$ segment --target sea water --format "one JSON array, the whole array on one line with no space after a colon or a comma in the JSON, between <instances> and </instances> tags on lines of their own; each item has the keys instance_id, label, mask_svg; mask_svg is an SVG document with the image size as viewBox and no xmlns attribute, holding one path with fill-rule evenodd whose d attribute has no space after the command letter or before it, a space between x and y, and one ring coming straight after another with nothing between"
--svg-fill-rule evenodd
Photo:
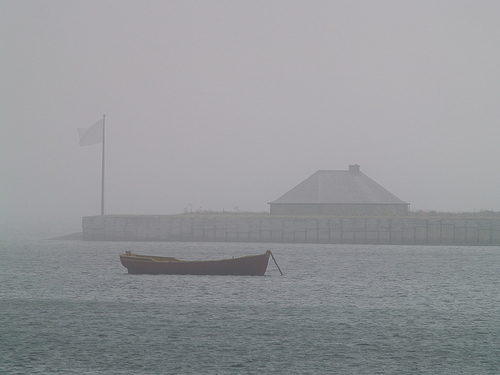
<instances>
[{"instance_id":1,"label":"sea water","mask_svg":"<svg viewBox=\"0 0 500 375\"><path fill-rule=\"evenodd\" d=\"M76 240L51 240L48 232L9 229L0 237L0 374L500 374L500 247L443 247L299 244L92 242ZM128 250L138 253L171 256L187 260L224 258L261 253L271 249L283 273L282 277L271 258L265 277L231 276L129 275L119 260L119 254Z\"/></svg>"}]
</instances>

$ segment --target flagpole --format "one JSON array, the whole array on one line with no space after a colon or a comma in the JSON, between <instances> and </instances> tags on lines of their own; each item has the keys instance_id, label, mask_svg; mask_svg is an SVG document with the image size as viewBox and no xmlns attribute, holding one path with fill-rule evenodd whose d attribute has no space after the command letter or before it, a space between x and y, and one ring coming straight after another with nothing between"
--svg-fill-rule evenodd
<instances>
[{"instance_id":1,"label":"flagpole","mask_svg":"<svg viewBox=\"0 0 500 375\"><path fill-rule=\"evenodd\" d=\"M103 115L103 124L102 145L102 173L101 194L101 215L104 215L104 191L105 163L105 115Z\"/></svg>"}]
</instances>

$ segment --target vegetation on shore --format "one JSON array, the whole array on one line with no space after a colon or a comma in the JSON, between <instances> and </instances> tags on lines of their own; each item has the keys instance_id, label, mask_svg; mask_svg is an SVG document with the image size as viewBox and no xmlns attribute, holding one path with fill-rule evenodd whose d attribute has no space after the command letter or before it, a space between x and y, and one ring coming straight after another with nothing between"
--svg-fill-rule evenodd
<instances>
[{"instance_id":1,"label":"vegetation on shore","mask_svg":"<svg viewBox=\"0 0 500 375\"><path fill-rule=\"evenodd\" d=\"M416 211L411 211L404 217L418 219L489 219L500 220L500 212L484 210L476 212L448 212L430 211L418 210ZM199 210L195 212L185 212L174 216L198 218L215 217L233 217L231 218L242 217L267 218L271 216L269 212L261 211L263 212L236 211L232 212L224 211ZM275 217L288 217L283 215L272 216ZM302 217L313 217L311 216L305 215ZM388 217L380 217L384 219ZM368 218L375 218L371 216ZM294 215L293 217L298 217Z\"/></svg>"},{"instance_id":2,"label":"vegetation on shore","mask_svg":"<svg viewBox=\"0 0 500 375\"><path fill-rule=\"evenodd\" d=\"M449 219L500 219L500 212L491 211L487 210L483 210L476 212L448 212L428 211L419 210L415 211L408 212L408 217L415 218L434 219L438 218Z\"/></svg>"}]
</instances>

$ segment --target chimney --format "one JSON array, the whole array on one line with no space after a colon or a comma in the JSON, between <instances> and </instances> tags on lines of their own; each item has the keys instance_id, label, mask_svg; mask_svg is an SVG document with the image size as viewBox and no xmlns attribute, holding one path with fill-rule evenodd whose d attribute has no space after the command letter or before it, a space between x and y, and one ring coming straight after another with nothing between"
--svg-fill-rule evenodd
<instances>
[{"instance_id":1,"label":"chimney","mask_svg":"<svg viewBox=\"0 0 500 375\"><path fill-rule=\"evenodd\" d=\"M360 172L360 165L356 164L352 165L349 165L349 172Z\"/></svg>"}]
</instances>

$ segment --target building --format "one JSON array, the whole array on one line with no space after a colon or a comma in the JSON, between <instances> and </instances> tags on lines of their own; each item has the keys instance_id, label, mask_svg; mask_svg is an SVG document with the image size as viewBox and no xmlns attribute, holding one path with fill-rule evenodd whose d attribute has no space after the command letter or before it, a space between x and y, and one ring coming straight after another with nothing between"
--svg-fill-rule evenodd
<instances>
[{"instance_id":1,"label":"building","mask_svg":"<svg viewBox=\"0 0 500 375\"><path fill-rule=\"evenodd\" d=\"M352 217L367 216L407 216L410 204L403 201L378 184L360 171L360 165L349 165L349 170L322 170L318 171L279 198L269 203L271 215L320 215Z\"/></svg>"}]
</instances>

